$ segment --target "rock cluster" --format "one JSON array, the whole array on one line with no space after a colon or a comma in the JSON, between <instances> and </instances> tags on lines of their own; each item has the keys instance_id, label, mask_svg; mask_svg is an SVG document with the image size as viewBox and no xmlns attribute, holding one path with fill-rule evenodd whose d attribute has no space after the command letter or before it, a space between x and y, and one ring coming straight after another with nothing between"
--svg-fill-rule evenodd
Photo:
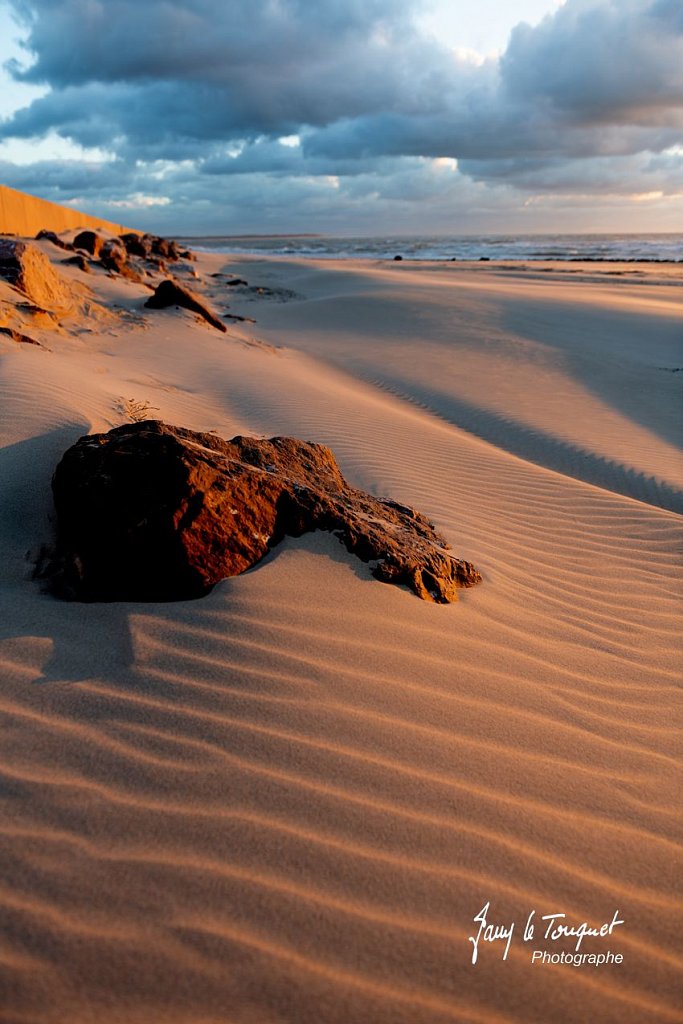
<instances>
[{"instance_id":1,"label":"rock cluster","mask_svg":"<svg viewBox=\"0 0 683 1024\"><path fill-rule=\"evenodd\" d=\"M137 256L153 261L161 259L171 262L175 262L181 259L192 259L192 254L187 250L182 250L176 241L149 234L140 235L133 233L128 233L120 236L120 240L124 245L129 255Z\"/></svg>"},{"instance_id":2,"label":"rock cluster","mask_svg":"<svg viewBox=\"0 0 683 1024\"><path fill-rule=\"evenodd\" d=\"M181 249L177 242L150 234L126 233L116 237L106 239L93 230L80 231L71 243L64 242L54 232L43 230L35 238L49 241L60 248L75 252L62 263L76 266L85 273L90 272L92 266L101 266L111 274L117 275L150 288L154 286L145 279L150 276L149 263L157 272L168 273L165 261L176 262L182 259L195 259L191 251ZM202 298L170 277L161 282L145 305L155 310L177 305L197 313L218 330L225 333L226 325ZM14 241L5 246L11 248L12 259L0 257L0 276L5 276L13 283L21 278L22 266L35 258L42 263L41 272L33 275L35 285L40 274L54 287L55 274L49 261L37 248ZM21 284L16 284L40 306L46 305L37 295L37 287L33 288L34 295ZM32 250L19 260L16 254L27 249ZM16 246L25 247L21 251Z\"/></svg>"},{"instance_id":3,"label":"rock cluster","mask_svg":"<svg viewBox=\"0 0 683 1024\"><path fill-rule=\"evenodd\" d=\"M165 261L176 262L181 259L194 259L193 254L189 250L181 249L177 242L150 234L126 233L119 236L107 239L94 230L88 229L76 234L72 243L65 242L53 231L41 230L36 236L36 240L47 240L62 249L79 253L70 260L86 272L89 268L84 265L84 253L90 258L98 262L111 274L117 274L138 283L142 282L147 271L139 264L135 266L135 260L142 260L152 264L157 270L166 271Z\"/></svg>"},{"instance_id":4,"label":"rock cluster","mask_svg":"<svg viewBox=\"0 0 683 1024\"><path fill-rule=\"evenodd\" d=\"M446 543L423 514L389 499L379 499L348 485L330 449L320 445L282 436L266 440L238 436L228 442L211 433L200 433L152 420L117 427L107 433L84 436L65 453L54 474L53 487L58 527L55 591L65 597L83 600L174 600L202 596L221 579L241 573L255 564L286 535L297 536L317 528L335 533L348 550L370 564L375 577L385 582L408 585L421 599L445 603L456 599L458 589L479 583L480 575L470 563L452 557Z\"/></svg>"}]
</instances>

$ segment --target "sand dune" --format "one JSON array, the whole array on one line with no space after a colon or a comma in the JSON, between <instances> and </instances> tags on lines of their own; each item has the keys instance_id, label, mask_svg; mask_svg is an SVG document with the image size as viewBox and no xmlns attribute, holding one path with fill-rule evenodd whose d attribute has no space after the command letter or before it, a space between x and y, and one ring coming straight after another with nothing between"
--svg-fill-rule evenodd
<instances>
[{"instance_id":1,"label":"sand dune","mask_svg":"<svg viewBox=\"0 0 683 1024\"><path fill-rule=\"evenodd\" d=\"M110 231L116 234L129 229L113 222L86 214L78 210L56 204L0 184L0 232L17 235L32 237L42 230L48 230L59 233L75 229L87 228Z\"/></svg>"},{"instance_id":2,"label":"sand dune","mask_svg":"<svg viewBox=\"0 0 683 1024\"><path fill-rule=\"evenodd\" d=\"M184 312L143 310L144 287L93 274L97 300L115 309L116 320L51 338L49 351L0 339L2 625L0 629L0 702L4 723L0 773L0 1020L4 1022L310 1024L660 1022L679 1020L680 732L680 453L680 277L651 268L643 279L561 269L344 264L204 256L196 283L218 307L256 318L221 335ZM205 600L170 604L64 605L39 592L25 555L49 536L49 476L62 451L82 433L121 423L132 401L170 422L221 433L290 434L328 444L353 485L412 504L432 517L458 554L475 562L485 580L453 606L436 607L371 579L368 570L324 533L287 541L254 570L222 583ZM598 967L534 964L521 933L530 910L599 926L617 911L624 922L609 940L586 940L583 950L620 952L624 963ZM471 965L474 917L488 900L493 921L517 923L507 958L495 942ZM223 268L294 298L227 288L209 274Z\"/></svg>"}]
</instances>

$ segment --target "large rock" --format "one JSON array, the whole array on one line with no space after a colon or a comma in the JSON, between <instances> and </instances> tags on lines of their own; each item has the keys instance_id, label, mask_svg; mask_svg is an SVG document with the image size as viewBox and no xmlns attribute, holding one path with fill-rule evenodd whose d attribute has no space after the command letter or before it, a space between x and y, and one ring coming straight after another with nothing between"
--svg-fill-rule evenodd
<instances>
[{"instance_id":1,"label":"large rock","mask_svg":"<svg viewBox=\"0 0 683 1024\"><path fill-rule=\"evenodd\" d=\"M155 293L144 303L146 307L159 309L174 306L182 307L197 313L219 330L223 332L227 330L225 325L202 299L173 279L166 279L157 286Z\"/></svg>"},{"instance_id":2,"label":"large rock","mask_svg":"<svg viewBox=\"0 0 683 1024\"><path fill-rule=\"evenodd\" d=\"M73 311L78 306L78 300L67 281L59 275L43 252L34 245L13 239L0 239L0 276L24 294L36 307L60 317Z\"/></svg>"},{"instance_id":3,"label":"large rock","mask_svg":"<svg viewBox=\"0 0 683 1024\"><path fill-rule=\"evenodd\" d=\"M77 234L74 239L72 244L74 249L80 249L84 250L94 257L98 257L105 243L104 239L98 234L91 230L84 230Z\"/></svg>"},{"instance_id":4,"label":"large rock","mask_svg":"<svg viewBox=\"0 0 683 1024\"><path fill-rule=\"evenodd\" d=\"M481 577L470 563L454 558L430 522L415 510L388 499L379 499L350 486L343 478L332 452L324 446L281 436L266 441L242 436L226 441L211 433L200 433L150 420L118 427L106 434L86 435L65 453L54 474L53 489L58 523L57 594L81 600L173 600L201 596L220 580L240 573L256 563L286 535L298 536L315 528L335 533L350 552L372 564L373 575L385 582L408 585L422 599L445 603L456 599L458 588L473 586Z\"/></svg>"}]
</instances>

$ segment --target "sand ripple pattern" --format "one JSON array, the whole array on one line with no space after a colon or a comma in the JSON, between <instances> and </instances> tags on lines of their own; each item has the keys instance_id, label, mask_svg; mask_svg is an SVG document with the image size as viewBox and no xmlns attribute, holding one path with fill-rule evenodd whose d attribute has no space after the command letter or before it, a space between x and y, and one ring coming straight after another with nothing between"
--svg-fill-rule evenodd
<instances>
[{"instance_id":1,"label":"sand ripple pattern","mask_svg":"<svg viewBox=\"0 0 683 1024\"><path fill-rule=\"evenodd\" d=\"M57 605L25 580L24 552L47 525L46 472L55 449L89 422L101 429L128 377L152 382L160 346L126 343L119 354L75 352L89 375L87 403L64 387L62 375L34 354L11 355L0 378L6 442L0 463L12 500L0 537L0 716L0 1021L4 1024L443 1024L660 1024L680 1020L680 864L679 775L680 519L650 499L632 500L602 478L599 487L544 466L415 404L427 397L359 379L357 366L333 367L317 354L288 351L280 357L199 331L190 356L183 332L163 344L166 390L143 395L196 429L298 434L332 445L348 478L359 486L412 503L430 514L458 553L480 566L485 582L453 606L435 607L371 580L368 571L325 534L287 542L252 572L220 584L205 601L160 605ZM612 943L625 964L597 969L530 965L531 949L517 934L504 963L497 948L482 950L476 968L470 963L473 917L489 899L498 920L524 922L530 910L600 923L618 910L626 923Z\"/></svg>"}]
</instances>

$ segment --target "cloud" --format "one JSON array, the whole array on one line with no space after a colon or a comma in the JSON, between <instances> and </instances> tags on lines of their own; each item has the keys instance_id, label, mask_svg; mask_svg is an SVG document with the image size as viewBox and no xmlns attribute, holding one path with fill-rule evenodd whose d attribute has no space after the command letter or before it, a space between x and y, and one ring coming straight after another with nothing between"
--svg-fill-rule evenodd
<instances>
[{"instance_id":1,"label":"cloud","mask_svg":"<svg viewBox=\"0 0 683 1024\"><path fill-rule=\"evenodd\" d=\"M56 202L64 202L69 194L94 195L120 189L127 191L135 186L135 176L131 167L120 161L100 163L68 160L42 160L26 165L21 165L7 161L0 161L0 181L11 187L41 194L46 198Z\"/></svg>"},{"instance_id":2,"label":"cloud","mask_svg":"<svg viewBox=\"0 0 683 1024\"><path fill-rule=\"evenodd\" d=\"M318 0L314 6L301 0L163 0L71 0L55 5L53 0L10 0L28 29L24 47L35 59L24 69L15 61L10 69L18 81L49 85L63 98L68 112L75 96L82 95L88 108L104 98L107 109L117 109L120 123L135 125L130 101L135 97L148 104L150 126L158 115L180 116L179 133L199 138L224 137L226 132L249 129L250 134L277 132L284 135L295 124L317 125L392 105L399 96L419 114L422 91L431 92L437 71L433 49L411 30L412 0ZM57 121L57 105L35 104L38 129L48 113ZM404 70L415 78L409 89L405 88ZM445 70L446 51L438 57Z\"/></svg>"},{"instance_id":3,"label":"cloud","mask_svg":"<svg viewBox=\"0 0 683 1024\"><path fill-rule=\"evenodd\" d=\"M595 157L568 161L562 158L531 158L496 161L465 161L460 164L460 169L472 179L489 182L514 180L516 188L533 193L568 193L621 196L625 197L653 193L676 195L683 194L683 153L670 152L660 154L638 154L626 156L616 161L611 157Z\"/></svg>"},{"instance_id":4,"label":"cloud","mask_svg":"<svg viewBox=\"0 0 683 1024\"><path fill-rule=\"evenodd\" d=\"M555 113L584 125L664 123L670 119L679 127L683 127L683 22L680 5L664 0L649 3L638 0L570 0L551 17L547 17L537 26L519 25L513 30L508 47L501 60L502 89L513 99L534 105L545 104Z\"/></svg>"},{"instance_id":5,"label":"cloud","mask_svg":"<svg viewBox=\"0 0 683 1024\"><path fill-rule=\"evenodd\" d=\"M415 5L409 0L348 0L341 6L337 0L318 0L314 6L305 0L250 0L249 5L237 0L131 0L29 0L9 0L28 31L26 47L36 59L21 75L23 80L62 87L95 81L172 80L235 83L249 79L281 79L286 72L296 79L313 65L329 67L348 60L353 53L375 54L402 46L400 38L410 25Z\"/></svg>"},{"instance_id":6,"label":"cloud","mask_svg":"<svg viewBox=\"0 0 683 1024\"><path fill-rule=\"evenodd\" d=\"M27 63L9 62L14 79L49 89L0 124L0 139L43 137L53 132L84 147L110 151L113 160L83 169L66 162L42 163L42 179L29 168L4 172L20 187L59 194L98 195L109 204L135 197L181 197L197 212L213 193L234 212L233 194L251 203L248 175L257 180L261 194L257 215L265 222L295 208L303 218L333 202L347 213L373 201L379 214L393 203L405 219L413 188L413 203L435 208L449 197L457 205L470 184L479 199L488 185L493 209L502 194L522 205L533 192L586 195L681 192L681 161L676 149L683 137L683 17L680 0L568 0L536 25L515 26L503 55L474 62L464 50L452 51L418 28L419 0L250 0L59 0L8 0L24 27ZM434 171L432 157L458 160L450 180ZM172 215L175 202L166 211L148 206L149 216ZM299 144L279 142L284 136L298 136ZM328 179L338 180L331 196Z\"/></svg>"}]
</instances>

